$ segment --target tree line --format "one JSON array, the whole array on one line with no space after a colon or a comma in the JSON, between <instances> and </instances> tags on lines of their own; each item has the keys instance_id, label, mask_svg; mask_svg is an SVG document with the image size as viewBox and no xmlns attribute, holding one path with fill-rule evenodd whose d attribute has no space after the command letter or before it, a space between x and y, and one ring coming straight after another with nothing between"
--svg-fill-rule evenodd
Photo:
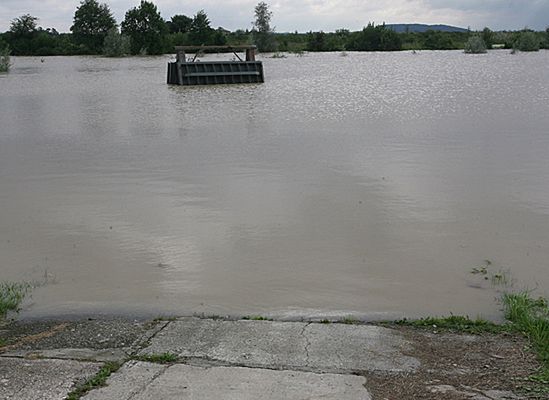
<instances>
[{"instance_id":1,"label":"tree line","mask_svg":"<svg viewBox=\"0 0 549 400\"><path fill-rule=\"evenodd\" d=\"M54 28L45 29L37 25L38 19L28 14L18 17L11 21L10 30L0 35L0 43L10 47L12 55L75 55L98 54L116 55L129 54L161 54L173 51L173 46L195 43L210 45L221 45L227 43L226 30L212 28L207 15L202 9L193 16L175 15L168 21L164 21L154 2L142 0L139 5L127 11L124 20L118 25L108 5L94 0L83 0L75 11L71 33L60 33Z\"/></svg>"},{"instance_id":2,"label":"tree line","mask_svg":"<svg viewBox=\"0 0 549 400\"><path fill-rule=\"evenodd\" d=\"M479 42L486 49L491 49L495 46L523 51L534 51L542 48L549 49L549 28L543 32L536 32L526 28L520 31L512 31L493 32L488 27L479 32L466 31L462 32L449 32L429 30L425 32L407 32L397 33L384 25L376 25L370 23L359 32L353 32L343 29L331 33L319 32L310 32L305 35L299 34L283 34L279 35L280 50L285 51L301 50L312 51L387 51L410 50L450 50L467 49L471 40Z\"/></svg>"},{"instance_id":3,"label":"tree line","mask_svg":"<svg viewBox=\"0 0 549 400\"><path fill-rule=\"evenodd\" d=\"M107 4L92 0L82 0L75 11L70 33L60 33L54 28L39 27L37 18L28 14L12 19L9 31L0 35L0 49L5 53L8 48L12 55L70 55L103 54L109 56L119 56L127 54L157 54L172 53L175 45L223 45L256 44L260 51L364 51L441 50L477 48L490 48L496 43L508 48L516 48L520 50L536 50L540 48L549 48L549 28L543 32L535 32L527 29L517 32L493 32L487 28L480 32L447 32L437 31L397 33L384 25L367 24L361 31L352 32L344 28L334 32L284 33L275 33L271 25L272 14L267 3L259 2L254 10L255 19L252 29L229 31L222 28L213 28L206 12L200 9L193 17L180 14L172 16L170 20L164 20L153 1L141 0L140 4L126 12L124 20L118 24Z\"/></svg>"}]
</instances>

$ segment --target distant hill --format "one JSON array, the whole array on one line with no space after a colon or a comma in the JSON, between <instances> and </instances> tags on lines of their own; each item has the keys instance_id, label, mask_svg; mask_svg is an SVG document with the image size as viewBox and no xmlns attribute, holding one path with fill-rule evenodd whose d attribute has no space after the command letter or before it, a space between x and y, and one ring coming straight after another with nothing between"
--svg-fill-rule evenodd
<instances>
[{"instance_id":1,"label":"distant hill","mask_svg":"<svg viewBox=\"0 0 549 400\"><path fill-rule=\"evenodd\" d=\"M425 32L429 30L437 31L450 32L467 32L468 30L463 28L440 24L436 25L416 24L386 24L387 27L399 33L406 32Z\"/></svg>"}]
</instances>

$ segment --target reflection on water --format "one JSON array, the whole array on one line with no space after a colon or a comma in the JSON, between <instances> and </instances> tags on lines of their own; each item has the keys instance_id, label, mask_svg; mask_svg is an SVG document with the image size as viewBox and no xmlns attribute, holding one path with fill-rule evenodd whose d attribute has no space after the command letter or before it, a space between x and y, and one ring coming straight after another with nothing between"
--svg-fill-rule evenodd
<instances>
[{"instance_id":1,"label":"reflection on water","mask_svg":"<svg viewBox=\"0 0 549 400\"><path fill-rule=\"evenodd\" d=\"M283 59L264 59L267 83L260 85L201 87L172 87L165 84L167 57L115 59L76 57L51 57L44 64L33 58L15 58L13 72L0 78L0 262L2 280L40 280L47 275L50 283L36 290L23 315L34 316L76 312L209 314L344 315L354 313L374 318L449 313L492 316L497 313L496 290L469 271L489 259L495 272L509 269L515 280L547 294L549 247L549 53L510 55L503 50L478 57L455 52L388 53L311 54Z\"/></svg>"}]
</instances>

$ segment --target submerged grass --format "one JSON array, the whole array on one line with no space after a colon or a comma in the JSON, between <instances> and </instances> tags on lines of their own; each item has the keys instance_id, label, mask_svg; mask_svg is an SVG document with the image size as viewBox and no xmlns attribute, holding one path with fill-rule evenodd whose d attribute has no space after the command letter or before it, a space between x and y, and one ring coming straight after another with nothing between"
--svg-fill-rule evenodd
<instances>
[{"instance_id":1,"label":"submerged grass","mask_svg":"<svg viewBox=\"0 0 549 400\"><path fill-rule=\"evenodd\" d=\"M31 285L27 283L13 282L0 282L0 320L6 317L6 314L10 311L17 311L26 294L27 294L31 287Z\"/></svg>"}]
</instances>

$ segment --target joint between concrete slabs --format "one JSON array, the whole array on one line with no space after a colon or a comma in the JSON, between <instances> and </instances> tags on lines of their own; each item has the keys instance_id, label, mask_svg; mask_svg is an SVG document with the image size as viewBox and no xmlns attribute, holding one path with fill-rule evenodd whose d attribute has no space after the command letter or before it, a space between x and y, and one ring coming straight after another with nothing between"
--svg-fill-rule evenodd
<instances>
[{"instance_id":1,"label":"joint between concrete slabs","mask_svg":"<svg viewBox=\"0 0 549 400\"><path fill-rule=\"evenodd\" d=\"M151 379L147 382L145 382L141 385L140 386L139 390L134 391L128 398L128 400L130 400L134 398L142 392L151 384L157 379L165 373L169 367L170 366L164 366L162 369L153 375L152 379Z\"/></svg>"},{"instance_id":2,"label":"joint between concrete slabs","mask_svg":"<svg viewBox=\"0 0 549 400\"><path fill-rule=\"evenodd\" d=\"M420 361L401 352L410 345L406 339L388 329L374 326L324 325L310 323L286 322L218 321L188 318L175 321L155 337L148 346L142 350L141 354L158 354L168 352L173 353L186 360L206 360L217 365L232 365L268 369L284 369L300 371L343 373L360 373L366 371L387 371L396 372L415 371L418 367Z\"/></svg>"},{"instance_id":3,"label":"joint between concrete slabs","mask_svg":"<svg viewBox=\"0 0 549 400\"><path fill-rule=\"evenodd\" d=\"M310 322L305 325L304 326L302 330L300 335L304 338L306 342L304 348L306 360L305 358L305 366L308 367L309 363L309 348L311 344L309 337L305 334L305 330L310 326L312 322Z\"/></svg>"},{"instance_id":4,"label":"joint between concrete slabs","mask_svg":"<svg viewBox=\"0 0 549 400\"><path fill-rule=\"evenodd\" d=\"M131 351L128 355L130 356L135 356L139 352L151 344L151 341L173 321L159 321L159 323L153 327L141 337L138 337L130 347Z\"/></svg>"}]
</instances>

